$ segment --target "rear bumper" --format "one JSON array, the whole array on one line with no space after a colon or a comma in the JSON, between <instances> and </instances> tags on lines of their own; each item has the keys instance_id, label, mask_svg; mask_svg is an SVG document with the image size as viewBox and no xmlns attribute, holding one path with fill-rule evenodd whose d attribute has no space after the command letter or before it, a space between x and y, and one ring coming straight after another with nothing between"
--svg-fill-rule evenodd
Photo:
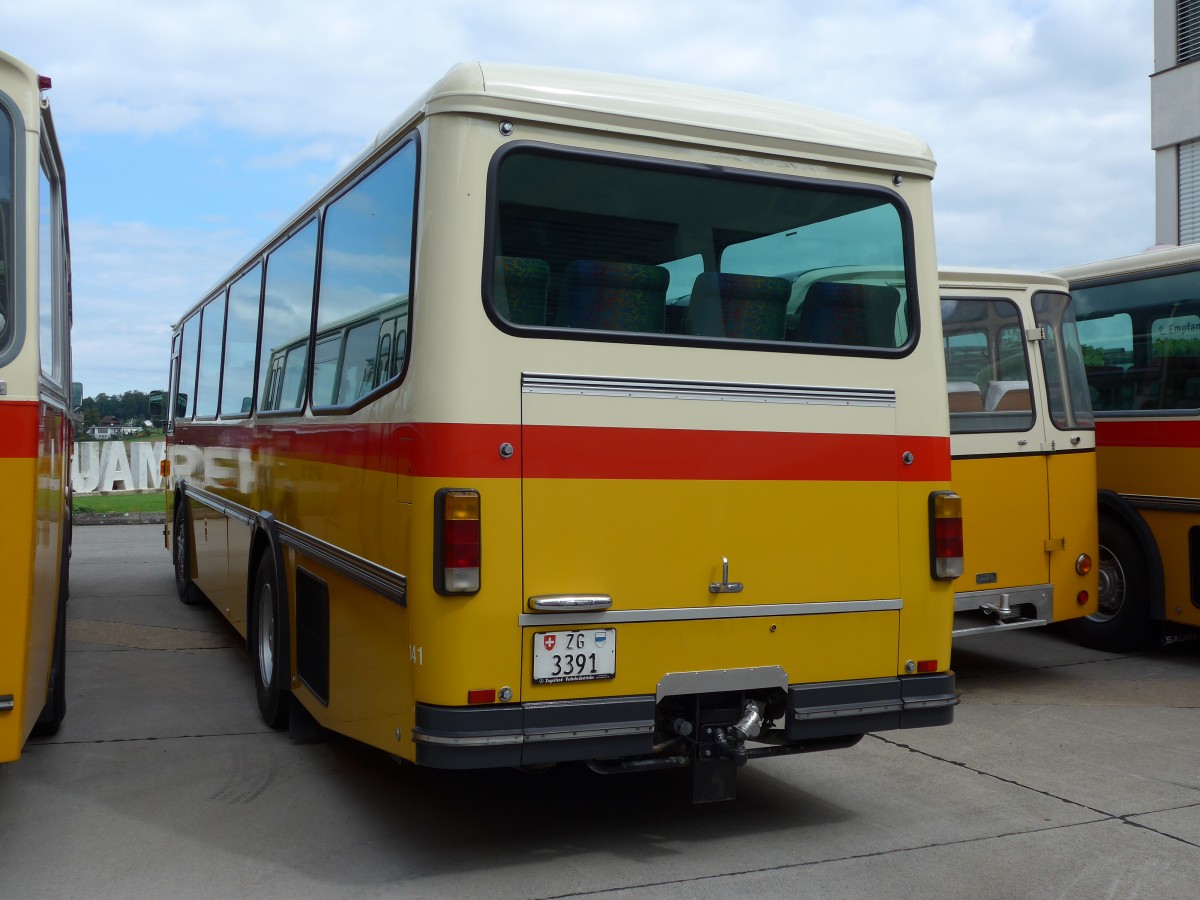
<instances>
[{"instance_id":1,"label":"rear bumper","mask_svg":"<svg viewBox=\"0 0 1200 900\"><path fill-rule=\"evenodd\" d=\"M463 707L444 707L418 703L412 738L416 746L416 763L438 768L463 769L539 765L567 761L609 759L652 755L658 731L656 696L642 695L584 700ZM877 731L950 724L958 699L953 672L936 674L788 686L786 717L781 724L786 743L802 744Z\"/></svg>"}]
</instances>

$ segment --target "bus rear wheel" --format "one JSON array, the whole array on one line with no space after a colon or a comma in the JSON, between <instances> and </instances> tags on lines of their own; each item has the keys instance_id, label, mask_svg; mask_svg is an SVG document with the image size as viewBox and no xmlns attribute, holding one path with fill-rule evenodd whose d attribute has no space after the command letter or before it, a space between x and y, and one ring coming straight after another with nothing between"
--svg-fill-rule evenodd
<instances>
[{"instance_id":1,"label":"bus rear wheel","mask_svg":"<svg viewBox=\"0 0 1200 900\"><path fill-rule=\"evenodd\" d=\"M1080 643L1091 648L1111 652L1126 652L1140 649L1149 643L1153 626L1149 616L1149 583L1148 568L1142 549L1127 528L1102 518L1100 529L1100 544L1098 557L1099 579L1098 609L1096 613L1067 623L1068 633Z\"/></svg>"},{"instance_id":2,"label":"bus rear wheel","mask_svg":"<svg viewBox=\"0 0 1200 900\"><path fill-rule=\"evenodd\" d=\"M288 636L284 627L283 602L275 571L274 557L268 552L262 555L258 565L252 597L253 619L250 644L254 663L257 702L264 722L273 729L281 729L288 724L288 691L286 687L285 659Z\"/></svg>"}]
</instances>

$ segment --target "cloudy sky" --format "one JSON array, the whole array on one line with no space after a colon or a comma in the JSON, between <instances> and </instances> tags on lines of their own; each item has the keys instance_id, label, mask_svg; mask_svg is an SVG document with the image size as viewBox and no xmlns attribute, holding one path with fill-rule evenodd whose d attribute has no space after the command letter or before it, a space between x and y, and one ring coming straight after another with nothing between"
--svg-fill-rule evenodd
<instances>
[{"instance_id":1,"label":"cloudy sky","mask_svg":"<svg viewBox=\"0 0 1200 900\"><path fill-rule=\"evenodd\" d=\"M0 5L0 48L54 79L50 97L66 161L74 258L75 374L88 395L165 387L170 325L259 241L293 212L416 96L456 62L477 59L606 70L740 90L843 112L912 131L929 142L939 163L934 189L939 259L945 263L1041 269L1138 252L1153 244L1153 155L1149 145L1149 76L1153 68L1151 0L614 0L277 0L43 0Z\"/></svg>"}]
</instances>

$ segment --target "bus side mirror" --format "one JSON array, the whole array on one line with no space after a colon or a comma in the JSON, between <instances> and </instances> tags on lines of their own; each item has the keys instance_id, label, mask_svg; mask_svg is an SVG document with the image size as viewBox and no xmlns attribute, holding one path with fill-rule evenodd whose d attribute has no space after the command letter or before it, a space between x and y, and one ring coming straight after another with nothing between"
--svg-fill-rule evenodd
<instances>
[{"instance_id":1,"label":"bus side mirror","mask_svg":"<svg viewBox=\"0 0 1200 900\"><path fill-rule=\"evenodd\" d=\"M154 420L162 419L165 410L164 401L164 392L161 390L153 390L148 394L149 414L151 419Z\"/></svg>"}]
</instances>

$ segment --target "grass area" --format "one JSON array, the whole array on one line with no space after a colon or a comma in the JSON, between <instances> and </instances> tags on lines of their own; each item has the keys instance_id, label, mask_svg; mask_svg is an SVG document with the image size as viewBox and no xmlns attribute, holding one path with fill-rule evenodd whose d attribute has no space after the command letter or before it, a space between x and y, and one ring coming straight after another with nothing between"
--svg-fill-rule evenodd
<instances>
[{"instance_id":1,"label":"grass area","mask_svg":"<svg viewBox=\"0 0 1200 900\"><path fill-rule=\"evenodd\" d=\"M108 513L143 512L165 512L165 493L156 491L147 493L117 493L104 495L78 494L74 495L73 508L75 513L103 514Z\"/></svg>"}]
</instances>

